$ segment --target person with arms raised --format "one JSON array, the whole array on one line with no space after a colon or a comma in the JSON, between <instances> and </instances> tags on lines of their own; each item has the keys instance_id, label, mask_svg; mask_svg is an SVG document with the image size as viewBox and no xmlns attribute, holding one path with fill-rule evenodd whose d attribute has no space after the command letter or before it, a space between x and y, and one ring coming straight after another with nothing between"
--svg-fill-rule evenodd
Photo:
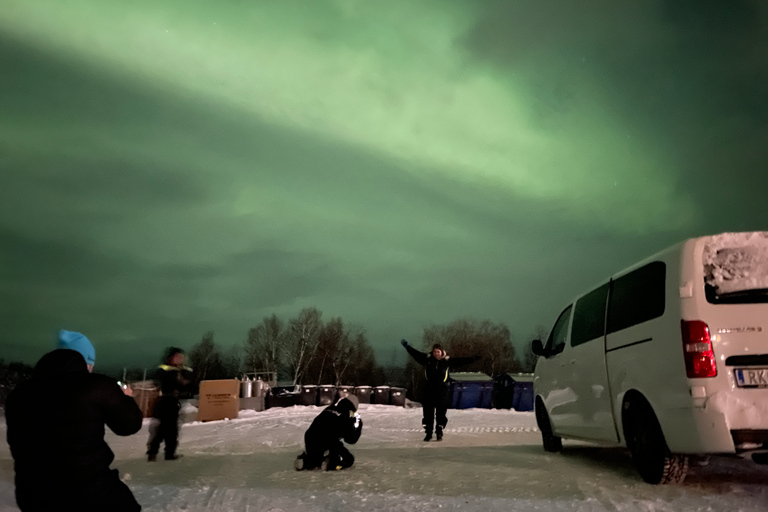
<instances>
[{"instance_id":1,"label":"person with arms raised","mask_svg":"<svg viewBox=\"0 0 768 512\"><path fill-rule=\"evenodd\" d=\"M445 351L440 344L434 344L429 354L416 350L404 338L401 343L415 361L425 368L426 387L421 398L423 410L423 426L425 430L425 442L431 440L434 426L437 441L441 441L443 437L443 431L447 424L447 398L449 387L449 370L455 368L469 364L480 359L480 356L451 358Z\"/></svg>"}]
</instances>

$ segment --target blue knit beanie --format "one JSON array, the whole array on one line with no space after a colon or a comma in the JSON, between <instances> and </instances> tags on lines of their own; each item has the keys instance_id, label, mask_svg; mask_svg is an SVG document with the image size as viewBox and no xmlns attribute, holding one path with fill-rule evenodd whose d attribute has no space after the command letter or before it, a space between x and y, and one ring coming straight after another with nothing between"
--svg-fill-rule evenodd
<instances>
[{"instance_id":1,"label":"blue knit beanie","mask_svg":"<svg viewBox=\"0 0 768 512\"><path fill-rule=\"evenodd\" d=\"M59 335L57 349L68 349L76 351L83 356L87 364L92 365L95 363L95 350L92 344L87 337L80 333L64 330L60 330Z\"/></svg>"}]
</instances>

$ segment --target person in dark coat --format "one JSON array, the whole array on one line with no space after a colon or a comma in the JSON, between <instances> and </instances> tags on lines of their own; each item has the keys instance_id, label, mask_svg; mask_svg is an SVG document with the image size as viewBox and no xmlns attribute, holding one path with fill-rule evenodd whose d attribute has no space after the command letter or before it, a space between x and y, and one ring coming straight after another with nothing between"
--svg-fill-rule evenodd
<instances>
[{"instance_id":1,"label":"person in dark coat","mask_svg":"<svg viewBox=\"0 0 768 512\"><path fill-rule=\"evenodd\" d=\"M358 400L356 396L351 395L340 399L336 403L325 408L314 420L305 434L305 452L297 457L295 464L296 470L309 469L341 470L351 467L354 463L354 457L341 442L342 438L346 443L355 444L361 436L363 423L358 411Z\"/></svg>"},{"instance_id":2,"label":"person in dark coat","mask_svg":"<svg viewBox=\"0 0 768 512\"><path fill-rule=\"evenodd\" d=\"M150 425L147 456L149 462L155 461L160 448L161 443L165 442L165 460L177 460L180 456L176 452L178 446L180 402L179 398L190 386L192 379L192 370L184 366L185 358L184 351L177 347L171 347L165 352L164 363L159 366L155 375L155 380L160 389L161 394L153 409L153 419Z\"/></svg>"},{"instance_id":3,"label":"person in dark coat","mask_svg":"<svg viewBox=\"0 0 768 512\"><path fill-rule=\"evenodd\" d=\"M425 368L426 387L422 396L423 416L423 425L426 434L423 441L431 441L433 432L433 424L437 423L435 429L437 442L443 439L443 430L447 424L447 398L449 387L449 370L472 363L480 358L480 356L466 357L457 357L453 358L447 355L440 344L433 345L431 353L427 354L417 350L408 344L407 340L400 340L402 344L415 361Z\"/></svg>"},{"instance_id":4,"label":"person in dark coat","mask_svg":"<svg viewBox=\"0 0 768 512\"><path fill-rule=\"evenodd\" d=\"M114 379L91 373L95 360L95 352L89 340L80 333L60 331L58 349L44 355L36 364L32 379L20 385L9 395L6 405L7 440L14 460L17 503L22 512L47 512L58 510L136 512L141 510L131 491L119 478L118 470L109 468L115 457L104 439L106 425L117 435L128 436L138 432L142 425L142 413L133 398L131 388L122 389Z\"/></svg>"}]
</instances>

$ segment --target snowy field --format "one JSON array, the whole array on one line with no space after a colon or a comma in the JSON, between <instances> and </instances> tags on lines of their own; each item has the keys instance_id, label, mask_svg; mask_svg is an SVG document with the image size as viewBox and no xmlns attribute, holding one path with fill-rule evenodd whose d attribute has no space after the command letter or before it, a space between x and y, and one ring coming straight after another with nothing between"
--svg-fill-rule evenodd
<instances>
[{"instance_id":1,"label":"snowy field","mask_svg":"<svg viewBox=\"0 0 768 512\"><path fill-rule=\"evenodd\" d=\"M444 441L424 443L420 426L421 410L362 404L361 413L365 423L361 441L350 448L357 460L353 469L338 472L294 471L291 464L302 448L303 434L320 407L296 407L244 413L238 420L183 425L180 452L185 455L179 461L147 463L144 454L147 435L147 422L139 434L123 439L109 433L108 440L116 454L115 464L146 511L272 511L479 511L768 511L768 467L732 458L711 458L708 464L694 467L683 485L656 487L644 484L636 474L626 451L567 441L562 454L544 454L532 414L501 410L449 410L449 422ZM0 511L15 511L12 461L6 442L0 446ZM5 440L5 423L1 422L0 433Z\"/></svg>"}]
</instances>

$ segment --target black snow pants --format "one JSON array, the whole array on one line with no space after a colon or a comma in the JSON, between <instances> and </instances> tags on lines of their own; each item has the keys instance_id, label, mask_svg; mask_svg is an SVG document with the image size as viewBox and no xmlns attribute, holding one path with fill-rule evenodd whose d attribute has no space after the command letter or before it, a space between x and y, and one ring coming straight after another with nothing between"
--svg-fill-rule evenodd
<instances>
[{"instance_id":1,"label":"black snow pants","mask_svg":"<svg viewBox=\"0 0 768 512\"><path fill-rule=\"evenodd\" d=\"M324 460L328 460L327 470L336 470L350 468L354 463L354 456L346 448L341 441L337 440L330 442L320 442L305 435L306 456L304 462L304 469L314 469L320 467Z\"/></svg>"},{"instance_id":2,"label":"black snow pants","mask_svg":"<svg viewBox=\"0 0 768 512\"><path fill-rule=\"evenodd\" d=\"M156 455L159 451L161 443L165 442L165 454L166 458L175 456L178 443L180 402L175 396L161 396L156 403L153 410L153 418L150 428L150 434L147 455Z\"/></svg>"},{"instance_id":3,"label":"black snow pants","mask_svg":"<svg viewBox=\"0 0 768 512\"><path fill-rule=\"evenodd\" d=\"M426 388L422 401L423 411L423 418L422 423L424 428L427 433L432 433L435 424L440 429L444 429L447 424L447 388L441 385L440 387Z\"/></svg>"}]
</instances>

